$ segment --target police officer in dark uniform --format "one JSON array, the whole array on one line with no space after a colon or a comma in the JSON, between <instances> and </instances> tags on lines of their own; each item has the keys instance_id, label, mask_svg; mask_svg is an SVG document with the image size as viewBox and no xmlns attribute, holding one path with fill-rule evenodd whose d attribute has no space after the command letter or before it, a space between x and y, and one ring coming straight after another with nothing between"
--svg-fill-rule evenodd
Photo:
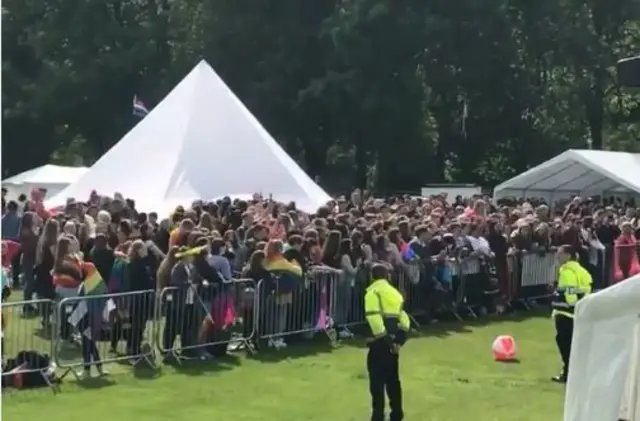
<instances>
[{"instance_id":1,"label":"police officer in dark uniform","mask_svg":"<svg viewBox=\"0 0 640 421\"><path fill-rule=\"evenodd\" d=\"M390 421L401 421L404 417L402 405L402 393L399 375L399 349L407 341L407 333L410 328L410 320L407 314L403 309L404 299L400 292L388 282L390 271L387 266L380 264L373 264L371 271L372 279L365 295L365 314L372 336L368 342L369 349L367 359L367 366L372 404L372 410L371 421L385 421L385 390L388 397L391 411L390 416Z\"/></svg>"}]
</instances>

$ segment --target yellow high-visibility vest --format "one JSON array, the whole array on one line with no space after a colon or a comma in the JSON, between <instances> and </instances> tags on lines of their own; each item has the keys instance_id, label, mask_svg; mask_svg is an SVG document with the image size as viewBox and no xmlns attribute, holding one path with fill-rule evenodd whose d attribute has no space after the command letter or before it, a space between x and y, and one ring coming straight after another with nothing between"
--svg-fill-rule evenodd
<instances>
[{"instance_id":1,"label":"yellow high-visibility vest","mask_svg":"<svg viewBox=\"0 0 640 421\"><path fill-rule=\"evenodd\" d=\"M402 332L407 332L410 328L410 320L403 308L404 304L404 299L401 293L385 279L375 280L366 290L365 299L365 315L374 339L390 336L394 337Z\"/></svg>"},{"instance_id":2,"label":"yellow high-visibility vest","mask_svg":"<svg viewBox=\"0 0 640 421\"><path fill-rule=\"evenodd\" d=\"M552 316L560 315L573 318L574 308L577 302L583 297L590 294L592 289L592 278L589 272L576 261L571 260L560 266L558 274L558 285L556 289L556 295L557 299L552 303L553 311Z\"/></svg>"}]
</instances>

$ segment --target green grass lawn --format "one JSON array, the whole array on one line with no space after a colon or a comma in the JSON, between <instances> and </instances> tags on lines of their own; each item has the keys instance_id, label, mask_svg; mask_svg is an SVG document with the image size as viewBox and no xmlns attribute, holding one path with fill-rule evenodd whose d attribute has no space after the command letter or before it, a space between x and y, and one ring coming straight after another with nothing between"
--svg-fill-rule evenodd
<instances>
[{"instance_id":1,"label":"green grass lawn","mask_svg":"<svg viewBox=\"0 0 640 421\"><path fill-rule=\"evenodd\" d=\"M364 365L366 349L356 340L347 342L335 349L323 345L320 338L317 345L297 344L277 353L265 351L254 357L231 357L219 363L192 363L176 368L165 366L156 374L143 369L134 372L127 365L113 364L107 366L112 374L103 380L97 379L84 384L67 381L56 396L46 389L12 392L3 396L2 415L11 420L34 420L45 416L48 421L116 421L213 420L219 421L288 420L367 420L369 412L368 384ZM483 323L443 323L426 328L402 349L401 369L407 421L547 421L561 419L564 388L548 381L559 366L553 338L554 333L549 317L530 317L526 320L498 319ZM491 361L490 345L495 336L502 333L513 334L519 343L521 363L517 364L501 364Z\"/></svg>"}]
</instances>

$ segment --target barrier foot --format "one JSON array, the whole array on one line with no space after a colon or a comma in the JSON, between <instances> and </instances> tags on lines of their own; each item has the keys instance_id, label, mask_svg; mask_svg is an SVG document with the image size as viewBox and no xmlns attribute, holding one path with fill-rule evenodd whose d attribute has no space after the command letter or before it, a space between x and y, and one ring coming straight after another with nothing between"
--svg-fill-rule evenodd
<instances>
[{"instance_id":1,"label":"barrier foot","mask_svg":"<svg viewBox=\"0 0 640 421\"><path fill-rule=\"evenodd\" d=\"M163 363L168 365L174 363L179 364L177 365L182 365L182 358L177 352L172 349L168 351L160 351L163 355Z\"/></svg>"},{"instance_id":2,"label":"barrier foot","mask_svg":"<svg viewBox=\"0 0 640 421\"><path fill-rule=\"evenodd\" d=\"M81 380L78 374L74 369L69 367L65 367L64 370L65 370L62 375L58 377L59 381L62 382L67 375L71 373L72 374L73 374L77 381Z\"/></svg>"},{"instance_id":3,"label":"barrier foot","mask_svg":"<svg viewBox=\"0 0 640 421\"><path fill-rule=\"evenodd\" d=\"M60 390L60 385L61 379L59 379L49 375L55 373L55 370L53 373L49 373L49 369L46 369L39 372L43 379L54 395L58 393ZM56 381L52 381L52 377L54 380Z\"/></svg>"},{"instance_id":4,"label":"barrier foot","mask_svg":"<svg viewBox=\"0 0 640 421\"><path fill-rule=\"evenodd\" d=\"M153 370L157 370L158 366L156 363L156 356L155 351L152 346L152 345L148 343L144 343L141 347L142 352L140 356L136 360L132 361L132 366L137 367L141 362L145 362L149 368Z\"/></svg>"},{"instance_id":5,"label":"barrier foot","mask_svg":"<svg viewBox=\"0 0 640 421\"><path fill-rule=\"evenodd\" d=\"M462 322L464 322L464 320L460 315L458 311L457 311L455 307L453 307L449 309L450 313L459 321Z\"/></svg>"},{"instance_id":6,"label":"barrier foot","mask_svg":"<svg viewBox=\"0 0 640 421\"><path fill-rule=\"evenodd\" d=\"M244 348L247 352L249 355L253 355L257 354L258 350L256 345L251 340L247 339L243 339L242 342L244 346Z\"/></svg>"},{"instance_id":7,"label":"barrier foot","mask_svg":"<svg viewBox=\"0 0 640 421\"><path fill-rule=\"evenodd\" d=\"M420 325L417 321L415 317L413 315L409 314L409 316L411 324L415 326L415 329L420 329L421 326Z\"/></svg>"},{"instance_id":8,"label":"barrier foot","mask_svg":"<svg viewBox=\"0 0 640 421\"><path fill-rule=\"evenodd\" d=\"M324 332L327 336L329 339L332 346L337 346L338 339L338 335L336 329L332 327L331 328L325 329Z\"/></svg>"}]
</instances>

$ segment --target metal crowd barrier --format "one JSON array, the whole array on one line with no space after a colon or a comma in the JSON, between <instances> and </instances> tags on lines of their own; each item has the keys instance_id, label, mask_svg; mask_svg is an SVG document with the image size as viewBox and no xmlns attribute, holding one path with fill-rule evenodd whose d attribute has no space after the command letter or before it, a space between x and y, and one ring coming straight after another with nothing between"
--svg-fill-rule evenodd
<instances>
[{"instance_id":1,"label":"metal crowd barrier","mask_svg":"<svg viewBox=\"0 0 640 421\"><path fill-rule=\"evenodd\" d=\"M58 367L64 370L60 380L70 373L79 378L93 367L100 368L104 364L122 361L127 361L134 366L144 361L151 367L155 367L155 351L148 327L155 325L156 294L154 290L139 291L93 296L81 296L62 299L56 307L56 324L58 328L54 335L53 348L54 361Z\"/></svg>"},{"instance_id":2,"label":"metal crowd barrier","mask_svg":"<svg viewBox=\"0 0 640 421\"><path fill-rule=\"evenodd\" d=\"M354 275L326 267L312 267L302 280L280 272L258 282L248 279L238 279L217 287L205 285L166 288L158 292L152 290L97 296L67 298L60 301L38 300L2 304L3 350L5 359L27 351L21 355L48 354L56 367L64 370L60 379L71 373L77 376L87 368L127 360L133 365L145 362L154 369L157 350L164 357L179 361L189 358L203 359L237 349L255 352L260 342L279 349L288 341L321 333L333 343L338 339L352 336L351 330L366 325L363 300L369 281L369 269L364 265ZM424 266L422 261L413 261L395 270L392 279L405 298L405 307L416 327L418 317L429 316L435 310L448 311L460 320L462 312L474 318L486 295L497 285L505 302L527 302L548 293L549 287L556 281L557 265L553 252L509 254L505 262L473 256L462 258L451 258ZM33 361L23 361L12 370L2 373L3 378L19 379L22 375L37 373L51 386L49 367L37 367ZM611 283L611 249L600 250L591 271L604 277L601 281L605 286ZM21 313L25 305L40 309L40 320L25 318ZM41 321L44 329L37 328Z\"/></svg>"},{"instance_id":3,"label":"metal crowd barrier","mask_svg":"<svg viewBox=\"0 0 640 421\"><path fill-rule=\"evenodd\" d=\"M178 363L185 359L204 359L225 354L229 348L233 350L243 348L253 352L253 338L255 333L253 313L255 309L253 305L256 288L255 283L252 279L237 279L217 286L211 285L186 285L182 287L169 287L162 290L158 296L154 340L158 350L164 357Z\"/></svg>"},{"instance_id":4,"label":"metal crowd barrier","mask_svg":"<svg viewBox=\"0 0 640 421\"><path fill-rule=\"evenodd\" d=\"M18 388L25 386L29 383L41 382L56 391L56 385L52 380L52 372L51 357L53 353L53 346L52 331L56 328L51 323L50 315L53 310L55 303L51 300L39 299L37 300L2 303L1 308L1 326L2 352L3 368L1 373L3 386L12 386ZM38 316L29 317L23 314L23 310L28 307L38 308L43 319L38 320Z\"/></svg>"},{"instance_id":5,"label":"metal crowd barrier","mask_svg":"<svg viewBox=\"0 0 640 421\"><path fill-rule=\"evenodd\" d=\"M271 279L263 279L258 283L254 304L254 318L256 322L257 338L259 342L266 342L268 346L278 349L286 346L285 338L294 335L300 335L310 337L317 333L325 333L332 343L336 341L335 320L331 315L333 301L335 314L339 314L338 321L340 323L340 312L344 309L335 306L335 300L331 300L336 290L342 288L340 281L341 272L330 268L322 267L313 267L305 276L304 281L285 273L272 273Z\"/></svg>"}]
</instances>

